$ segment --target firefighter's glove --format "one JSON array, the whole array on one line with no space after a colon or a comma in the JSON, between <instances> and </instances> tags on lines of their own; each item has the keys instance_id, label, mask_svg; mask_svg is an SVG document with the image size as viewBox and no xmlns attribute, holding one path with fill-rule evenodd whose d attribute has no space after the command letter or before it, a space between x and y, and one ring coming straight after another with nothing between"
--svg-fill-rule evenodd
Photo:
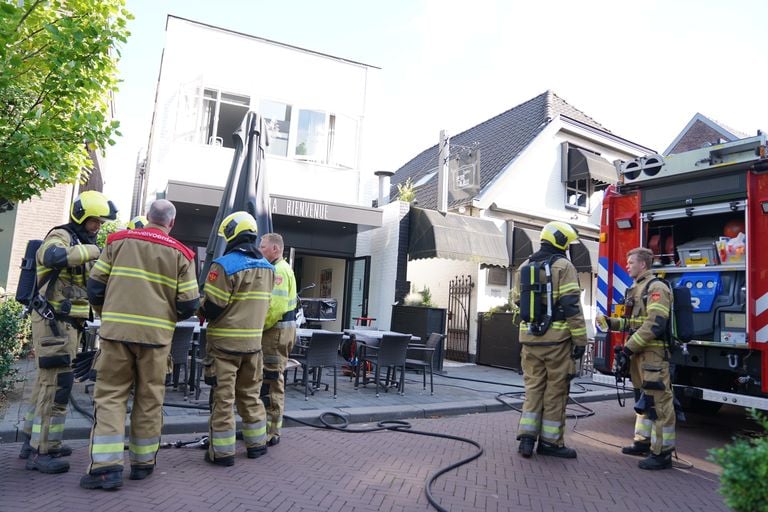
<instances>
[{"instance_id":1,"label":"firefighter's glove","mask_svg":"<svg viewBox=\"0 0 768 512\"><path fill-rule=\"evenodd\" d=\"M573 351L571 357L572 359L576 360L580 360L584 355L586 351L586 346L578 346L578 345L573 347Z\"/></svg>"},{"instance_id":2,"label":"firefighter's glove","mask_svg":"<svg viewBox=\"0 0 768 512\"><path fill-rule=\"evenodd\" d=\"M618 376L624 377L628 377L630 373L629 367L630 365L630 358L633 353L626 347L618 346L614 348L615 352L616 370Z\"/></svg>"},{"instance_id":3,"label":"firefighter's glove","mask_svg":"<svg viewBox=\"0 0 768 512\"><path fill-rule=\"evenodd\" d=\"M93 368L94 359L97 352L96 350L92 350L79 353L72 362L73 373L75 378L78 382L83 382L87 380L95 381L96 374Z\"/></svg>"},{"instance_id":4,"label":"firefighter's glove","mask_svg":"<svg viewBox=\"0 0 768 512\"><path fill-rule=\"evenodd\" d=\"M603 332L608 332L611 330L610 326L610 322L609 318L601 314L596 317L595 322L598 329Z\"/></svg>"}]
</instances>

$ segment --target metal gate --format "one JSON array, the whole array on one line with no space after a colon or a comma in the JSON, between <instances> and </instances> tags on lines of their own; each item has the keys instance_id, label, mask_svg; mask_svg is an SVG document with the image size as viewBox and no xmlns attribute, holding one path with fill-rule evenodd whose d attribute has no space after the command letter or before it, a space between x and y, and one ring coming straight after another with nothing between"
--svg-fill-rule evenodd
<instances>
[{"instance_id":1,"label":"metal gate","mask_svg":"<svg viewBox=\"0 0 768 512\"><path fill-rule=\"evenodd\" d=\"M469 362L469 336L471 296L474 285L470 275L465 276L458 276L450 281L449 288L448 314L446 358L454 361Z\"/></svg>"}]
</instances>

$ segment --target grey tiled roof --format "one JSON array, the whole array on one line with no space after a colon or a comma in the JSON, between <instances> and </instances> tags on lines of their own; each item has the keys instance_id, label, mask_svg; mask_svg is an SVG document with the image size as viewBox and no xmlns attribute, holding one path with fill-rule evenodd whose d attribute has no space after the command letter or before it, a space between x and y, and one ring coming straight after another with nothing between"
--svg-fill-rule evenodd
<instances>
[{"instance_id":1,"label":"grey tiled roof","mask_svg":"<svg viewBox=\"0 0 768 512\"><path fill-rule=\"evenodd\" d=\"M451 156L463 148L480 148L480 170L481 190L485 189L502 170L506 168L557 115L562 115L602 130L608 131L593 119L569 104L550 90L450 138ZM410 177L414 184L437 167L438 144L436 144L422 152L398 169L391 180L393 198L397 193L397 184L404 183ZM437 208L437 177L435 176L425 184L417 188L416 197L419 207L433 209ZM448 206L456 206L465 201L455 201Z\"/></svg>"}]
</instances>

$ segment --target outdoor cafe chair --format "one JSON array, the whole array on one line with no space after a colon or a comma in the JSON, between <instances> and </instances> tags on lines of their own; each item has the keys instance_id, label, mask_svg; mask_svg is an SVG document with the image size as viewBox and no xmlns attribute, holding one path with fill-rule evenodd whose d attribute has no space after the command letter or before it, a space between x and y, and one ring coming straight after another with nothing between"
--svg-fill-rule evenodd
<instances>
[{"instance_id":1,"label":"outdoor cafe chair","mask_svg":"<svg viewBox=\"0 0 768 512\"><path fill-rule=\"evenodd\" d=\"M397 385L398 391L400 395L404 395L404 375L407 349L411 339L411 334L404 335L383 335L379 346L366 346L361 353L361 363L358 367L358 373L361 367L365 368L365 361L369 361L375 367L374 378L376 386L376 396L380 397L379 388L381 386L387 391L390 383L397 381L397 369L401 370L399 381ZM387 379L385 385L381 385L381 369L387 368ZM364 378L364 386L368 380Z\"/></svg>"},{"instance_id":2,"label":"outdoor cafe chair","mask_svg":"<svg viewBox=\"0 0 768 512\"><path fill-rule=\"evenodd\" d=\"M182 367L184 368L184 378L183 382L184 390L184 400L187 400L189 388L188 382L189 360L189 354L194 333L194 326L181 326L177 325L173 334L171 346L171 356L173 364L173 386L175 390L178 386L179 378L179 374Z\"/></svg>"},{"instance_id":3,"label":"outdoor cafe chair","mask_svg":"<svg viewBox=\"0 0 768 512\"><path fill-rule=\"evenodd\" d=\"M423 377L423 389L426 390L426 372L429 371L430 381L430 395L434 394L433 377L433 373L434 359L437 352L437 347L444 340L445 335L438 333L431 333L428 338L425 344L410 344L407 351L406 368L421 370Z\"/></svg>"},{"instance_id":4,"label":"outdoor cafe chair","mask_svg":"<svg viewBox=\"0 0 768 512\"><path fill-rule=\"evenodd\" d=\"M314 395L314 391L322 385L321 379L323 368L333 368L333 398L337 398L337 370L340 363L338 353L343 337L343 333L324 333L314 332L311 337L303 355L292 354L292 358L296 360L302 364L302 380L305 390L305 400L308 400L308 394ZM326 391L329 384L325 384ZM308 376L312 373L312 379Z\"/></svg>"},{"instance_id":5,"label":"outdoor cafe chair","mask_svg":"<svg viewBox=\"0 0 768 512\"><path fill-rule=\"evenodd\" d=\"M194 377L195 387L195 400L199 402L201 391L201 387L200 385L204 368L204 360L206 356L207 344L207 329L203 327L200 329L196 354L194 354L196 364Z\"/></svg>"}]
</instances>

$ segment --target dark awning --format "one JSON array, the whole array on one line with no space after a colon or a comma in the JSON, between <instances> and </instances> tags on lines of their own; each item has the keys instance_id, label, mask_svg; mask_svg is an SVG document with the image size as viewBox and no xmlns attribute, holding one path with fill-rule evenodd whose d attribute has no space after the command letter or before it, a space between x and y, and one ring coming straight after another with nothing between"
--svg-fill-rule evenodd
<instances>
[{"instance_id":1,"label":"dark awning","mask_svg":"<svg viewBox=\"0 0 768 512\"><path fill-rule=\"evenodd\" d=\"M511 251L511 266L517 268L536 251L540 248L540 230L537 229L514 226L511 232L512 236ZM574 265L579 272L589 272L596 273L599 247L598 242L581 238L578 243L572 244L569 248L569 256ZM512 225L511 221L508 225Z\"/></svg>"},{"instance_id":2,"label":"dark awning","mask_svg":"<svg viewBox=\"0 0 768 512\"><path fill-rule=\"evenodd\" d=\"M586 272L597 273L597 268L599 245L597 241L588 240L584 239L580 239L580 243L575 243L570 245L570 258L578 272Z\"/></svg>"},{"instance_id":3,"label":"dark awning","mask_svg":"<svg viewBox=\"0 0 768 512\"><path fill-rule=\"evenodd\" d=\"M518 267L535 252L540 248L540 230L536 229L532 229L514 226L513 230L512 245L512 266L516 268Z\"/></svg>"},{"instance_id":4,"label":"dark awning","mask_svg":"<svg viewBox=\"0 0 768 512\"><path fill-rule=\"evenodd\" d=\"M581 179L587 179L591 178L609 184L616 184L618 181L618 172L613 164L608 161L597 154L574 147L568 147L568 153L567 176L564 181L575 181Z\"/></svg>"},{"instance_id":5,"label":"dark awning","mask_svg":"<svg viewBox=\"0 0 768 512\"><path fill-rule=\"evenodd\" d=\"M509 266L509 259L505 242L505 236L492 221L473 217L449 213L443 214L435 210L410 208L410 224L408 258L412 260L430 258L442 258L464 260L500 266Z\"/></svg>"}]
</instances>

